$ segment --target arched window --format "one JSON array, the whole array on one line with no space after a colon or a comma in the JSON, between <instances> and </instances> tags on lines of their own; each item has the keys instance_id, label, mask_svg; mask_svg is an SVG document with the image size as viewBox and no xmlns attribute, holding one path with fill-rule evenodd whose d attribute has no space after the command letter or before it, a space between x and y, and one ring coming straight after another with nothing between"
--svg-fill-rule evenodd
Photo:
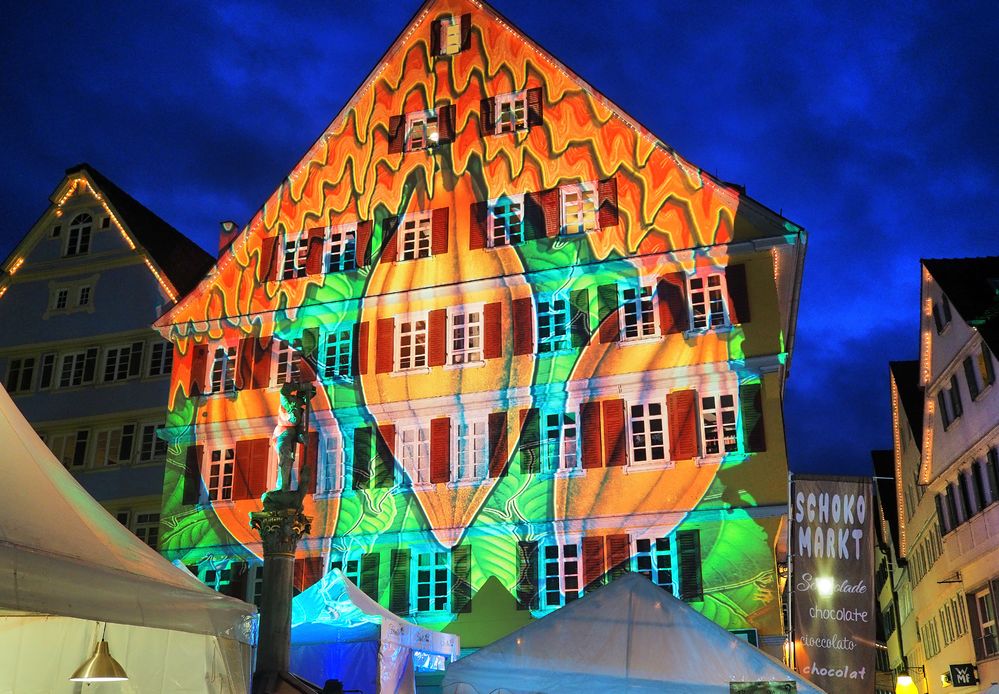
<instances>
[{"instance_id":1,"label":"arched window","mask_svg":"<svg viewBox=\"0 0 999 694\"><path fill-rule=\"evenodd\" d=\"M70 224L65 256L74 256L88 253L90 242L92 225L93 221L91 216L85 213L81 213L74 218Z\"/></svg>"}]
</instances>

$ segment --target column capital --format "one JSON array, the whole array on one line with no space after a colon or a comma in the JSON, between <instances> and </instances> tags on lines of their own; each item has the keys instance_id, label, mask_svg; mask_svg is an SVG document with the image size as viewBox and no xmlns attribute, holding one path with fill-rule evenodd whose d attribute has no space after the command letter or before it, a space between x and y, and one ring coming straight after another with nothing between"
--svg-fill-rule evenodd
<instances>
[{"instance_id":1,"label":"column capital","mask_svg":"<svg viewBox=\"0 0 999 694\"><path fill-rule=\"evenodd\" d=\"M293 557L297 544L301 537L311 531L311 518L303 514L300 510L293 508L255 512L250 513L250 526L259 533L263 544L264 556L285 555Z\"/></svg>"}]
</instances>

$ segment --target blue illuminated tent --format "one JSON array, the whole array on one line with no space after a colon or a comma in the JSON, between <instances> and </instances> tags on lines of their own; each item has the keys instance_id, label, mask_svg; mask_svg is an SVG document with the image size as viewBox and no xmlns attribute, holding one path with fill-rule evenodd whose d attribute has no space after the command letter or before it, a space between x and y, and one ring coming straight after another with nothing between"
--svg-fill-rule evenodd
<instances>
[{"instance_id":1,"label":"blue illuminated tent","mask_svg":"<svg viewBox=\"0 0 999 694\"><path fill-rule=\"evenodd\" d=\"M459 637L427 629L401 619L368 597L337 569L333 569L321 580L292 600L291 670L299 676L321 685L328 679L339 679L347 690L354 689L367 694L415 692L415 671L420 670L443 670L446 663L458 658Z\"/></svg>"}]
</instances>

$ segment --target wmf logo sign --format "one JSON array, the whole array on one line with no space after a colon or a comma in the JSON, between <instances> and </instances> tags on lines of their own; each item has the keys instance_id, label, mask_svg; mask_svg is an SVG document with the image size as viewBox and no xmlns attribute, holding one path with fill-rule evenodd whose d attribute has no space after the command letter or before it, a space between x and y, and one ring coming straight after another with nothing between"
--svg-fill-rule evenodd
<instances>
[{"instance_id":1,"label":"wmf logo sign","mask_svg":"<svg viewBox=\"0 0 999 694\"><path fill-rule=\"evenodd\" d=\"M975 672L975 666L972 664L950 664L950 679L952 686L956 687L963 686L969 686L978 684L978 679Z\"/></svg>"}]
</instances>

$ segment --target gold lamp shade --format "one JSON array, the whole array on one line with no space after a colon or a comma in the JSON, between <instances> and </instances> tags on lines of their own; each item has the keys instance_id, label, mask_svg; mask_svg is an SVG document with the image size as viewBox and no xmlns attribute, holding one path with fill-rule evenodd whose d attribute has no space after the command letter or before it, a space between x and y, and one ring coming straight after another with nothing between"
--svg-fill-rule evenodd
<instances>
[{"instance_id":1,"label":"gold lamp shade","mask_svg":"<svg viewBox=\"0 0 999 694\"><path fill-rule=\"evenodd\" d=\"M122 666L110 655L108 644L103 638L97 645L95 653L78 668L69 679L70 681L91 682L124 681L128 678Z\"/></svg>"}]
</instances>

